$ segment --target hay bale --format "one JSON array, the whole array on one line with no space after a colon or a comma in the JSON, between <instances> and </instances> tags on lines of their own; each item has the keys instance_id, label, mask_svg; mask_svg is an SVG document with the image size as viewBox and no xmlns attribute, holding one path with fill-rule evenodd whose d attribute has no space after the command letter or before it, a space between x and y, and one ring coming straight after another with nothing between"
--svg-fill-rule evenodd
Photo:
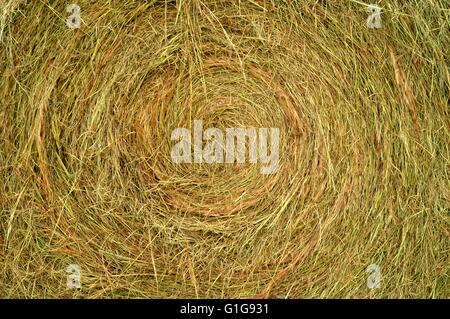
<instances>
[{"instance_id":1,"label":"hay bale","mask_svg":"<svg viewBox=\"0 0 450 319\"><path fill-rule=\"evenodd\" d=\"M292 297L448 297L449 175L449 128L448 15L445 1L392 1L383 8L382 29L367 29L367 7L360 2L300 1L117 1L100 2L79 0L81 28L68 28L65 1L5 0L0 9L0 122L0 291L3 297ZM280 164L276 174L261 175L258 164L176 164L170 159L172 130L179 127L192 128L194 119L202 119L204 127L271 127L280 129ZM82 289L67 290L65 268L70 264L80 265ZM380 289L368 289L366 267L372 263L380 266L382 278Z\"/></svg>"}]
</instances>

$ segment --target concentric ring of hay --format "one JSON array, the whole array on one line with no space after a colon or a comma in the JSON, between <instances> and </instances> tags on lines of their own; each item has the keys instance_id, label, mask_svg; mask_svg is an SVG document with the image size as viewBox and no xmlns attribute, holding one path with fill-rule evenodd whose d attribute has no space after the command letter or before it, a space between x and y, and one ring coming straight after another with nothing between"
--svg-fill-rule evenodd
<instances>
[{"instance_id":1,"label":"concentric ring of hay","mask_svg":"<svg viewBox=\"0 0 450 319\"><path fill-rule=\"evenodd\" d=\"M273 5L263 1L249 3L225 1L146 4L138 1L118 1L107 5L78 1L82 11L82 28L74 31L65 27L64 2L53 5L8 3L26 13L13 15L4 33L1 95L7 108L1 113L6 141L2 145L4 191L2 195L2 253L4 294L14 296L61 296L232 297L367 296L365 267L373 263L383 266L383 289L372 293L382 296L443 296L448 260L445 250L448 207L444 191L448 186L448 102L445 98L448 70L434 70L426 62L426 56L445 66L440 46L448 37L428 35L433 42L417 56L404 45L410 42L400 34L407 24L386 23L385 30L366 30L364 10L347 15L357 4L323 7L312 1L298 5ZM193 128L193 119L202 119L204 127L275 127L281 130L280 167L275 175L260 175L258 164L174 164L170 158L172 130L179 127ZM75 262L81 266L83 287L78 293L65 290L65 266ZM417 25L424 28L439 13L437 4L421 12L410 7ZM406 72L397 50L417 61ZM432 96L426 76L435 72Z\"/></svg>"}]
</instances>

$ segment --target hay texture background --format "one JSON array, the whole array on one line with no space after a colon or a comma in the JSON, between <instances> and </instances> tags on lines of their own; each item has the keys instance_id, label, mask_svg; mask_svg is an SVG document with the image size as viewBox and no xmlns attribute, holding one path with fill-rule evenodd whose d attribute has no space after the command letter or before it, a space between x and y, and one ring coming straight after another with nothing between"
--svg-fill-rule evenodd
<instances>
[{"instance_id":1,"label":"hay texture background","mask_svg":"<svg viewBox=\"0 0 450 319\"><path fill-rule=\"evenodd\" d=\"M187 0L183 1L76 1L81 9L81 28L72 30L67 25L66 1L0 1L0 297L94 298L99 297L195 298L252 297L291 298L324 297L351 298L449 298L449 168L450 152L448 43L449 39L449 1L381 1L383 29L367 29L367 3L352 1ZM275 127L280 129L280 165L277 174L260 175L259 164L174 164L170 157L172 130L178 127L192 128L194 118L203 120L204 127ZM66 288L66 266L77 263L81 270L82 289ZM382 280L380 289L368 289L366 268L372 263L380 266Z\"/></svg>"}]
</instances>

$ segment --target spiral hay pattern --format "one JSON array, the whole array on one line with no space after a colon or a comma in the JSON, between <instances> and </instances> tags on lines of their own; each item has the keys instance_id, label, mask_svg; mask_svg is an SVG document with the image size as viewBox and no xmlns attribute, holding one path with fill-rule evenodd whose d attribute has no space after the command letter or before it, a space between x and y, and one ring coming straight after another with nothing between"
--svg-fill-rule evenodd
<instances>
[{"instance_id":1,"label":"spiral hay pattern","mask_svg":"<svg viewBox=\"0 0 450 319\"><path fill-rule=\"evenodd\" d=\"M196 1L76 1L81 9L81 28L67 28L66 1L5 1L0 6L0 122L0 297L151 297L191 298L256 297L449 297L449 140L448 4L444 1L392 1L383 4L383 29L367 29L367 7L356 1ZM171 132L180 126L192 130L194 119L202 120L205 128L251 127L280 129L279 170L274 174L260 175L260 164L175 164L171 159ZM381 266L382 288L368 290L366 267L372 263ZM67 265L80 265L82 289L66 288Z\"/></svg>"}]
</instances>

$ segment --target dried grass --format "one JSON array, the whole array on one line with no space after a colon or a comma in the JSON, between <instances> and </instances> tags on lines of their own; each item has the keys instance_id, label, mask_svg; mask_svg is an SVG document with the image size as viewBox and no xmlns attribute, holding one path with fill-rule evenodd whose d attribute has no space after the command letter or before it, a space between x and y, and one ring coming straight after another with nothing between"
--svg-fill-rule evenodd
<instances>
[{"instance_id":1,"label":"dried grass","mask_svg":"<svg viewBox=\"0 0 450 319\"><path fill-rule=\"evenodd\" d=\"M366 29L366 5L356 1L221 1L77 1L81 8L82 28L73 31L66 27L65 1L0 1L0 136L0 297L96 298L123 297L173 298L308 297L449 298L449 157L449 10L447 1L383 1L383 29ZM170 158L170 132L177 127L192 127L194 119L202 119L205 127L279 127L281 132L280 169L276 175L260 175L258 165L174 164ZM73 262L81 265L82 290L67 290L65 268ZM368 290L366 266L380 264L382 275L382 289Z\"/></svg>"}]
</instances>

